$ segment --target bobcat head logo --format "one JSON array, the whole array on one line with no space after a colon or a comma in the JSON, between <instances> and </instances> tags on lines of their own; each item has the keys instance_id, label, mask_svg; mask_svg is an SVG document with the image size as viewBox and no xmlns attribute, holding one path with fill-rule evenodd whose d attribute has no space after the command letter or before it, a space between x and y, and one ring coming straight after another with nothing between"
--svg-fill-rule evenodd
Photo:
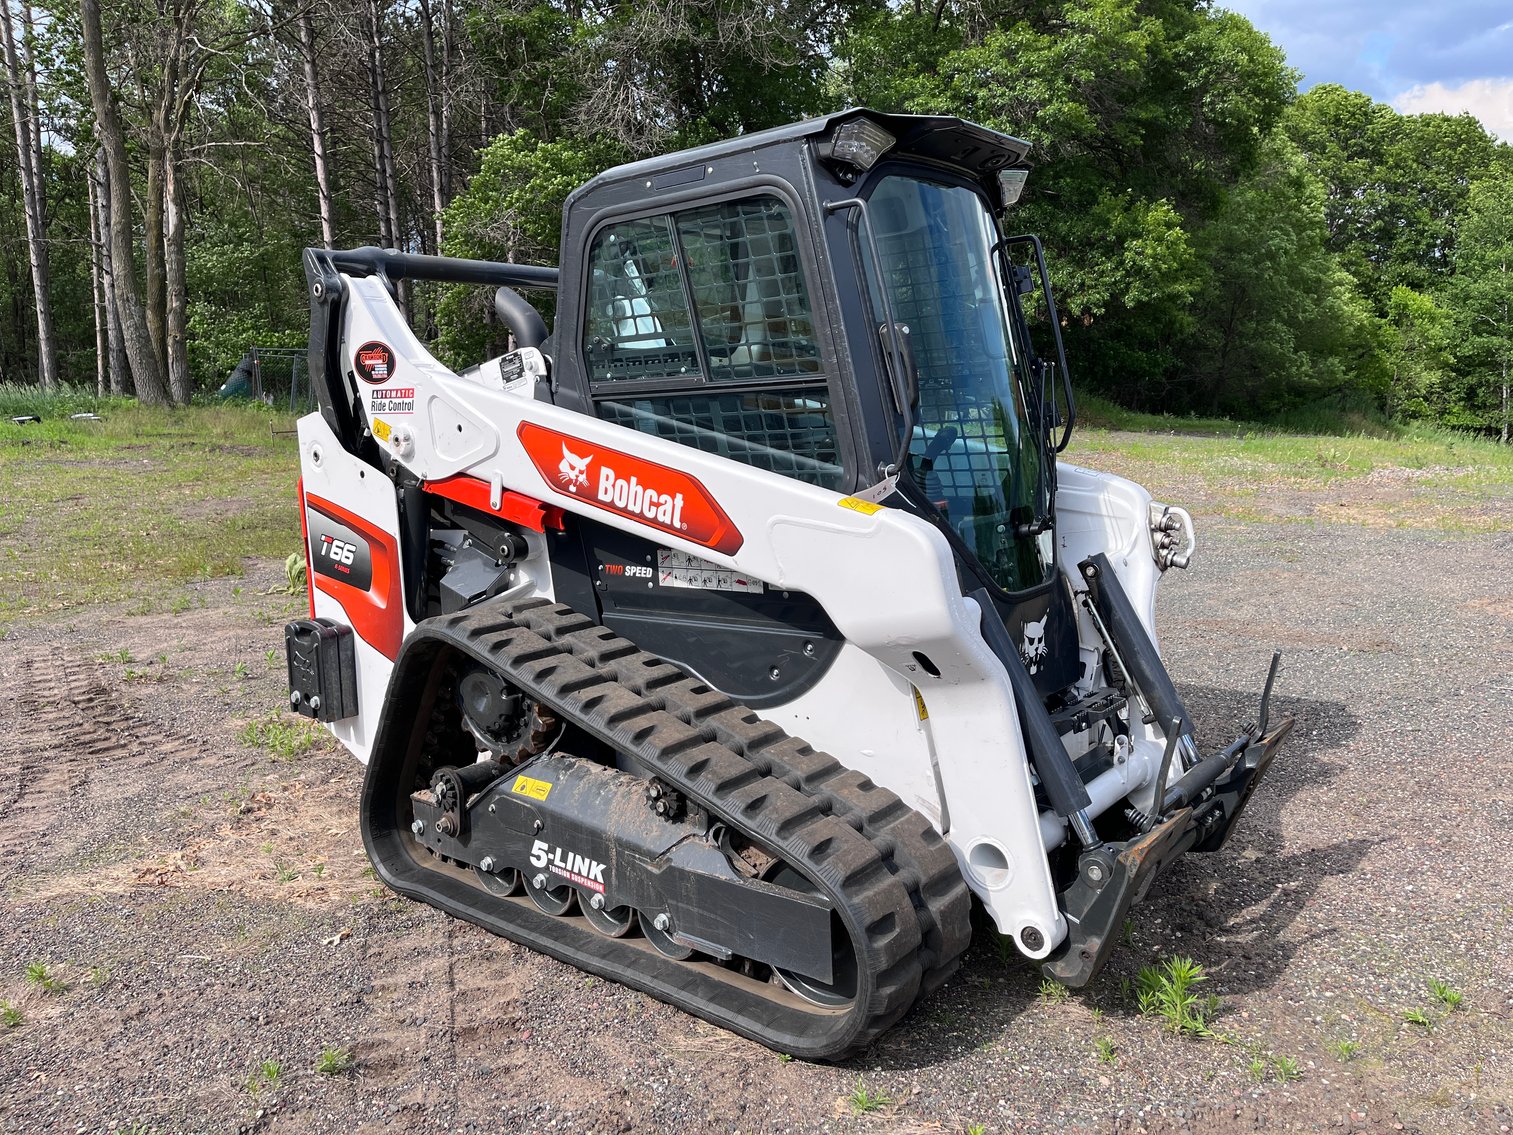
<instances>
[{"instance_id":1,"label":"bobcat head logo","mask_svg":"<svg viewBox=\"0 0 1513 1135\"><path fill-rule=\"evenodd\" d=\"M587 467L593 458L592 454L580 457L570 452L564 443L562 447L563 459L559 466L559 472L564 485L570 492L576 492L579 487L586 486L588 481Z\"/></svg>"},{"instance_id":2,"label":"bobcat head logo","mask_svg":"<svg viewBox=\"0 0 1513 1135\"><path fill-rule=\"evenodd\" d=\"M1038 673L1047 655L1047 649L1045 641L1045 625L1048 618L1044 617L1037 622L1025 622L1023 629L1023 638L1020 650L1021 656L1029 673L1033 675Z\"/></svg>"}]
</instances>

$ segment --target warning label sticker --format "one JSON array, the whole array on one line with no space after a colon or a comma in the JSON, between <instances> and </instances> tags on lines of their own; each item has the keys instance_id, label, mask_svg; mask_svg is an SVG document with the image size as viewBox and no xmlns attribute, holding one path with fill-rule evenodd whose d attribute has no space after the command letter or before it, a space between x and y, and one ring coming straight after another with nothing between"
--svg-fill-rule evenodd
<instances>
[{"instance_id":1,"label":"warning label sticker","mask_svg":"<svg viewBox=\"0 0 1513 1135\"><path fill-rule=\"evenodd\" d=\"M512 793L532 798L542 802L546 800L552 787L551 783L520 775L516 779L511 789Z\"/></svg>"},{"instance_id":2,"label":"warning label sticker","mask_svg":"<svg viewBox=\"0 0 1513 1135\"><path fill-rule=\"evenodd\" d=\"M373 435L381 441L388 442L392 435L392 428L388 423L378 418L373 418L371 426Z\"/></svg>"},{"instance_id":3,"label":"warning label sticker","mask_svg":"<svg viewBox=\"0 0 1513 1135\"><path fill-rule=\"evenodd\" d=\"M374 391L371 397L370 407L372 415L386 414L390 415L413 414L415 404L415 389L411 387L393 387L380 391Z\"/></svg>"},{"instance_id":4,"label":"warning label sticker","mask_svg":"<svg viewBox=\"0 0 1513 1135\"><path fill-rule=\"evenodd\" d=\"M658 549L658 581L662 586L749 593L761 593L766 591L765 584L733 569L726 568L688 553L666 549Z\"/></svg>"},{"instance_id":5,"label":"warning label sticker","mask_svg":"<svg viewBox=\"0 0 1513 1135\"><path fill-rule=\"evenodd\" d=\"M847 496L837 501L838 506L867 515L871 515L882 510L884 506L852 496Z\"/></svg>"}]
</instances>

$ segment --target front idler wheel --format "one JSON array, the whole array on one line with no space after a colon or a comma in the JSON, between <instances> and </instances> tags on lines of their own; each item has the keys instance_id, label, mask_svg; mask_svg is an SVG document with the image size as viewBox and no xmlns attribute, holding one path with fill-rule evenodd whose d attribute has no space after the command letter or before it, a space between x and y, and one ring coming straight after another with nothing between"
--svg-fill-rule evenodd
<instances>
[{"instance_id":1,"label":"front idler wheel","mask_svg":"<svg viewBox=\"0 0 1513 1135\"><path fill-rule=\"evenodd\" d=\"M823 1008L843 1008L855 1002L858 985L858 962L849 935L838 917L832 916L834 949L832 963L832 982L826 983L805 975L773 966L773 972L782 985L802 1000ZM771 874L769 882L795 890L813 893L815 889L804 877L785 864Z\"/></svg>"}]
</instances>

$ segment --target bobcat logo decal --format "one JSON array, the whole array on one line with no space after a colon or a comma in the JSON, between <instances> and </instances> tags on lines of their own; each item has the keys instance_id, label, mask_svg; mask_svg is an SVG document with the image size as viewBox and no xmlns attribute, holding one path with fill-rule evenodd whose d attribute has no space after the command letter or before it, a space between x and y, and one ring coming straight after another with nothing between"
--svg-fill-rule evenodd
<instances>
[{"instance_id":1,"label":"bobcat logo decal","mask_svg":"<svg viewBox=\"0 0 1513 1135\"><path fill-rule=\"evenodd\" d=\"M588 467L593 458L592 454L580 457L572 453L564 443L562 447L563 459L558 468L564 486L571 492L575 492L581 487L586 487L588 482Z\"/></svg>"},{"instance_id":2,"label":"bobcat logo decal","mask_svg":"<svg viewBox=\"0 0 1513 1135\"><path fill-rule=\"evenodd\" d=\"M1047 649L1045 641L1045 632L1046 616L1037 622L1026 622L1023 627L1023 638L1020 650L1021 656L1029 673L1033 675L1038 673L1047 655Z\"/></svg>"}]
</instances>

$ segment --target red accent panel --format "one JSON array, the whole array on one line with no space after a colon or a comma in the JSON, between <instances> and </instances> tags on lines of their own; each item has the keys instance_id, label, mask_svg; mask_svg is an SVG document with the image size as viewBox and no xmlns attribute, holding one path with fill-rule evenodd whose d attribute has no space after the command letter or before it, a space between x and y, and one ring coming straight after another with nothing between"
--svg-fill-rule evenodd
<instances>
[{"instance_id":1,"label":"red accent panel","mask_svg":"<svg viewBox=\"0 0 1513 1135\"><path fill-rule=\"evenodd\" d=\"M313 621L315 617L314 581L315 576L310 559L308 524L306 509L307 505L302 476L297 481L297 491L302 532L305 564L307 571L307 596L309 616Z\"/></svg>"},{"instance_id":2,"label":"red accent panel","mask_svg":"<svg viewBox=\"0 0 1513 1135\"><path fill-rule=\"evenodd\" d=\"M424 490L487 513L492 513L538 532L544 532L548 526L559 531L564 527L562 509L509 490L502 491L499 508L495 509L490 504L491 486L478 478L461 474L422 484Z\"/></svg>"},{"instance_id":3,"label":"red accent panel","mask_svg":"<svg viewBox=\"0 0 1513 1135\"><path fill-rule=\"evenodd\" d=\"M735 554L745 539L709 491L696 478L684 472L524 421L517 429L517 437L544 481L559 494L726 554Z\"/></svg>"},{"instance_id":4,"label":"red accent panel","mask_svg":"<svg viewBox=\"0 0 1513 1135\"><path fill-rule=\"evenodd\" d=\"M367 520L327 500L311 495L306 498L309 507L349 527L369 542L372 565L372 579L369 588L364 590L312 571L310 576L313 586L341 603L357 635L391 660L396 659L403 639L404 627L397 538ZM310 555L306 538L306 555Z\"/></svg>"}]
</instances>

